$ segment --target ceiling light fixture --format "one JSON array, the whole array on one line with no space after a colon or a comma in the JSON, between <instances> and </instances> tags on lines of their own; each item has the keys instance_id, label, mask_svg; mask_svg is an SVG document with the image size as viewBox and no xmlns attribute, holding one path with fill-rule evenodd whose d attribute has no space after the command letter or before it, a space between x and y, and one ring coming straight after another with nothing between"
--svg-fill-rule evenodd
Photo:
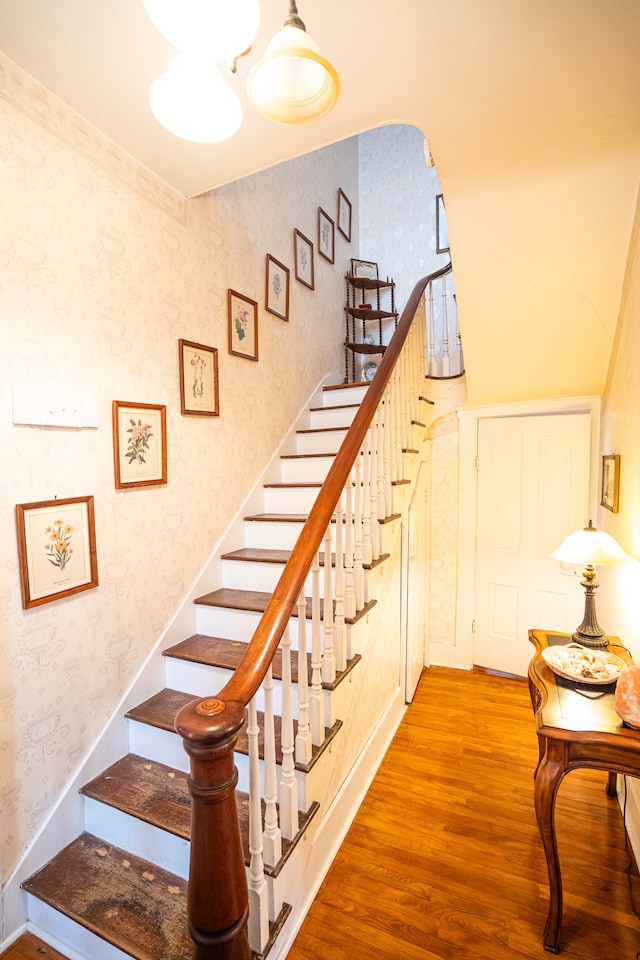
<instances>
[{"instance_id":1,"label":"ceiling light fixture","mask_svg":"<svg viewBox=\"0 0 640 960\"><path fill-rule=\"evenodd\" d=\"M179 0L143 0L147 14L158 31L178 50L205 53L214 61L231 61L245 53L251 48L258 31L260 20L259 0Z\"/></svg>"},{"instance_id":2,"label":"ceiling light fixture","mask_svg":"<svg viewBox=\"0 0 640 960\"><path fill-rule=\"evenodd\" d=\"M247 82L247 93L254 106L268 118L282 123L301 124L320 118L330 111L337 101L341 89L337 71L320 53L317 45L307 33L304 22L299 18L295 0L290 0L289 16L283 21L281 29L270 42L263 58L251 69Z\"/></svg>"},{"instance_id":3,"label":"ceiling light fixture","mask_svg":"<svg viewBox=\"0 0 640 960\"><path fill-rule=\"evenodd\" d=\"M242 119L242 107L237 96L224 80L219 68L209 57L184 51L178 53L167 69L154 80L149 91L149 102L153 113L159 122L173 134L183 139L199 143L215 143L229 138L239 129Z\"/></svg>"}]
</instances>

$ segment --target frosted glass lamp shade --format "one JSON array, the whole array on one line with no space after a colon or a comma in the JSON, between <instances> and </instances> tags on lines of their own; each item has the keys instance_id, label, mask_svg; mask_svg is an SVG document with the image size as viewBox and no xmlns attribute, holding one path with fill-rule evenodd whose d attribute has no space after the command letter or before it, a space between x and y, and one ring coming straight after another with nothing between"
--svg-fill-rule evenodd
<instances>
[{"instance_id":1,"label":"frosted glass lamp shade","mask_svg":"<svg viewBox=\"0 0 640 960\"><path fill-rule=\"evenodd\" d=\"M583 620L574 633L573 640L586 647L607 648L608 642L604 631L599 625L596 613L595 592L599 585L595 566L612 565L631 562L631 558L624 552L612 537L594 527L590 520L588 526L569 535L551 555L555 559L568 564L579 564L584 566L583 576L581 583L585 590L585 607Z\"/></svg>"},{"instance_id":2,"label":"frosted glass lamp shade","mask_svg":"<svg viewBox=\"0 0 640 960\"><path fill-rule=\"evenodd\" d=\"M215 61L229 61L247 51L253 43L258 31L260 19L259 0L178 0L143 0L147 14L158 31L174 46L180 51L205 52Z\"/></svg>"},{"instance_id":3,"label":"frosted glass lamp shade","mask_svg":"<svg viewBox=\"0 0 640 960\"><path fill-rule=\"evenodd\" d=\"M268 118L282 123L301 124L320 118L330 111L337 101L341 89L337 73L331 64L321 56L317 45L304 29L286 23L268 45L265 55L251 70L247 82L247 93L254 106Z\"/></svg>"},{"instance_id":4,"label":"frosted glass lamp shade","mask_svg":"<svg viewBox=\"0 0 640 960\"><path fill-rule=\"evenodd\" d=\"M185 140L201 143L215 143L229 138L239 129L242 119L242 107L237 96L225 82L217 66L210 58L182 52L176 55L165 72L159 75L152 84L149 93L149 102L152 111L160 123L173 134Z\"/></svg>"}]
</instances>

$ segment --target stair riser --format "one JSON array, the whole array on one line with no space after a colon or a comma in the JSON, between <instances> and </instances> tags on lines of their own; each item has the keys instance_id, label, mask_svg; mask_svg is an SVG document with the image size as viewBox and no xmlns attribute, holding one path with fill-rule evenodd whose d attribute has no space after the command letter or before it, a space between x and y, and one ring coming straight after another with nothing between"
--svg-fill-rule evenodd
<instances>
[{"instance_id":1,"label":"stair riser","mask_svg":"<svg viewBox=\"0 0 640 960\"><path fill-rule=\"evenodd\" d=\"M32 895L27 894L29 925L30 929L46 941L53 939L60 950L71 960L82 958L82 960L131 960L131 956L120 950Z\"/></svg>"},{"instance_id":2,"label":"stair riser","mask_svg":"<svg viewBox=\"0 0 640 960\"><path fill-rule=\"evenodd\" d=\"M130 750L152 761L165 764L189 773L189 759L183 747L181 738L177 734L134 721L129 721ZM249 758L246 754L235 753L235 764L238 774L237 790L249 793ZM296 778L298 785L298 807L302 811L308 807L305 779L310 775L296 769ZM260 776L263 777L263 761L259 760ZM317 769L317 764L313 771Z\"/></svg>"},{"instance_id":3,"label":"stair riser","mask_svg":"<svg viewBox=\"0 0 640 960\"><path fill-rule=\"evenodd\" d=\"M269 513L285 513L308 514L316 500L319 493L319 487L265 487L264 492L264 512Z\"/></svg>"},{"instance_id":4,"label":"stair riser","mask_svg":"<svg viewBox=\"0 0 640 960\"><path fill-rule=\"evenodd\" d=\"M354 387L346 387L323 391L322 396L322 403L324 407L337 406L343 404L361 403L366 393L368 385Z\"/></svg>"},{"instance_id":5,"label":"stair riser","mask_svg":"<svg viewBox=\"0 0 640 960\"><path fill-rule=\"evenodd\" d=\"M325 457L293 458L281 458L281 476L282 482L289 483L314 482L323 482L335 458L331 456Z\"/></svg>"},{"instance_id":6,"label":"stair riser","mask_svg":"<svg viewBox=\"0 0 640 960\"><path fill-rule=\"evenodd\" d=\"M189 842L113 807L88 797L84 797L85 830L101 837L107 842L131 853L184 878L188 878L189 868L190 846Z\"/></svg>"},{"instance_id":7,"label":"stair riser","mask_svg":"<svg viewBox=\"0 0 640 960\"><path fill-rule=\"evenodd\" d=\"M296 521L263 520L254 521L247 520L244 524L244 546L249 548L268 549L293 549L304 523ZM332 537L332 549L335 549L335 524L331 523Z\"/></svg>"},{"instance_id":8,"label":"stair riser","mask_svg":"<svg viewBox=\"0 0 640 960\"><path fill-rule=\"evenodd\" d=\"M262 592L273 593L284 568L284 564L226 560L222 562L223 576L223 586L232 589L251 589ZM312 596L312 576L310 572L305 583L305 596ZM320 568L320 596L324 596L324 568ZM332 580L335 580L335 571L332 571Z\"/></svg>"},{"instance_id":9,"label":"stair riser","mask_svg":"<svg viewBox=\"0 0 640 960\"><path fill-rule=\"evenodd\" d=\"M260 620L261 614L257 612L239 610L235 609L200 605L197 609L197 632L209 636L214 636L248 642L250 641ZM298 628L297 617L291 617L289 628L293 649L297 648ZM307 635L310 636L310 621L307 620Z\"/></svg>"},{"instance_id":10,"label":"stair riser","mask_svg":"<svg viewBox=\"0 0 640 960\"><path fill-rule=\"evenodd\" d=\"M296 450L297 454L332 453L336 454L346 434L346 430L330 430L317 433L298 433L296 436Z\"/></svg>"},{"instance_id":11,"label":"stair riser","mask_svg":"<svg viewBox=\"0 0 640 960\"><path fill-rule=\"evenodd\" d=\"M234 672L221 667L213 667L189 661L184 661L170 657L166 657L166 684L171 689L192 693L198 697L208 697L218 693ZM282 716L282 686L281 681L276 679L273 683L273 708L276 715ZM298 718L298 687L293 685L292 714L294 718ZM264 711L264 691L261 687L256 695L257 710Z\"/></svg>"},{"instance_id":12,"label":"stair riser","mask_svg":"<svg viewBox=\"0 0 640 960\"><path fill-rule=\"evenodd\" d=\"M333 408L317 409L310 411L310 420L309 424L311 429L324 429L334 427L338 427L342 428L350 426L357 411L358 407L345 406Z\"/></svg>"}]
</instances>

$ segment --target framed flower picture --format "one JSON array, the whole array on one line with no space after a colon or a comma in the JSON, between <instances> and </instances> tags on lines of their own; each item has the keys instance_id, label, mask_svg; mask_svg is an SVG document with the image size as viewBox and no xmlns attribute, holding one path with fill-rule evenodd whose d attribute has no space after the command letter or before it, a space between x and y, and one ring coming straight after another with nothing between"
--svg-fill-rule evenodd
<instances>
[{"instance_id":1,"label":"framed flower picture","mask_svg":"<svg viewBox=\"0 0 640 960\"><path fill-rule=\"evenodd\" d=\"M119 489L150 485L167 484L167 474L166 407L162 405L113 401L112 410L115 486Z\"/></svg>"},{"instance_id":2,"label":"framed flower picture","mask_svg":"<svg viewBox=\"0 0 640 960\"><path fill-rule=\"evenodd\" d=\"M314 289L314 250L313 243L297 229L294 229L294 238L295 274L298 280L311 289Z\"/></svg>"},{"instance_id":3,"label":"framed flower picture","mask_svg":"<svg viewBox=\"0 0 640 960\"><path fill-rule=\"evenodd\" d=\"M290 270L268 253L266 260L266 280L265 309L285 321L289 321L289 292Z\"/></svg>"},{"instance_id":4,"label":"framed flower picture","mask_svg":"<svg viewBox=\"0 0 640 960\"><path fill-rule=\"evenodd\" d=\"M601 505L614 513L618 513L619 507L620 461L620 455L612 455L602 455L602 474L601 497Z\"/></svg>"},{"instance_id":5,"label":"framed flower picture","mask_svg":"<svg viewBox=\"0 0 640 960\"><path fill-rule=\"evenodd\" d=\"M256 361L258 360L258 329L257 302L229 288L228 298L229 352L233 355Z\"/></svg>"},{"instance_id":6,"label":"framed flower picture","mask_svg":"<svg viewBox=\"0 0 640 960\"><path fill-rule=\"evenodd\" d=\"M334 250L335 238L334 221L322 208L318 208L318 250L321 256L322 256L331 263L334 263Z\"/></svg>"},{"instance_id":7,"label":"framed flower picture","mask_svg":"<svg viewBox=\"0 0 640 960\"><path fill-rule=\"evenodd\" d=\"M98 577L93 496L21 504L16 505L17 536L23 608L29 608L99 586Z\"/></svg>"},{"instance_id":8,"label":"framed flower picture","mask_svg":"<svg viewBox=\"0 0 640 960\"><path fill-rule=\"evenodd\" d=\"M343 190L339 187L338 192L338 206L337 223L338 229L347 241L351 242L352 216L352 206Z\"/></svg>"},{"instance_id":9,"label":"framed flower picture","mask_svg":"<svg viewBox=\"0 0 640 960\"><path fill-rule=\"evenodd\" d=\"M181 411L183 415L219 416L218 369L218 352L216 348L206 346L198 343L180 339L179 344Z\"/></svg>"}]
</instances>

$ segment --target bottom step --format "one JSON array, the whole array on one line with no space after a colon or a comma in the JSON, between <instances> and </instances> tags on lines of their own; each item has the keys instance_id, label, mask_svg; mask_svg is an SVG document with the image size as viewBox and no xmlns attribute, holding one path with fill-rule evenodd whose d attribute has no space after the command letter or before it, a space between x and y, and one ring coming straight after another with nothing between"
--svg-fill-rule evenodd
<instances>
[{"instance_id":1,"label":"bottom step","mask_svg":"<svg viewBox=\"0 0 640 960\"><path fill-rule=\"evenodd\" d=\"M187 881L173 874L87 833L83 833L22 885L24 890L60 912L91 932L137 960L193 960L194 945L189 934L186 917ZM262 957L266 955L291 908L286 904L272 931L272 937ZM254 952L254 960L261 960Z\"/></svg>"}]
</instances>

